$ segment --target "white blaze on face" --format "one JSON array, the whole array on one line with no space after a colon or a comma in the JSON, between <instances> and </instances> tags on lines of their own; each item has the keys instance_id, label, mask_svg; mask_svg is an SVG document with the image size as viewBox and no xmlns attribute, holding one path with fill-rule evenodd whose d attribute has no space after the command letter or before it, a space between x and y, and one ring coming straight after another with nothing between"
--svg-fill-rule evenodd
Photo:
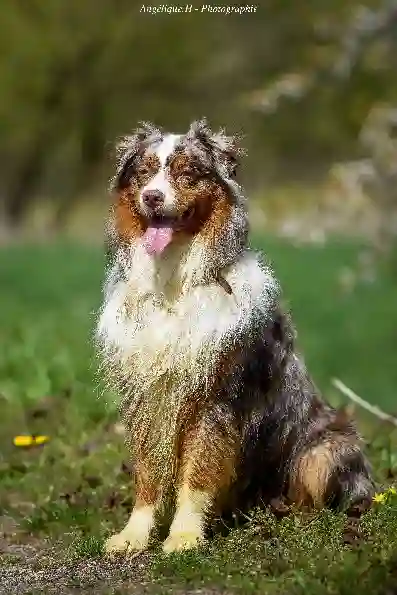
<instances>
[{"instance_id":1,"label":"white blaze on face","mask_svg":"<svg viewBox=\"0 0 397 595\"><path fill-rule=\"evenodd\" d=\"M141 189L140 196L140 202L143 210L145 207L142 197L143 192L149 190L160 190L165 196L165 200L164 205L166 209L168 208L172 209L175 203L175 192L168 178L165 164L167 159L173 152L182 135L168 134L164 138L153 151L160 161L160 169L152 179Z\"/></svg>"},{"instance_id":2,"label":"white blaze on face","mask_svg":"<svg viewBox=\"0 0 397 595\"><path fill-rule=\"evenodd\" d=\"M175 192L167 176L166 160L172 154L181 137L180 135L176 135L168 134L154 150L160 162L160 168L156 175L141 189L140 200L143 211L145 211L143 197L143 193L148 190L159 190L165 195L164 206L166 212L168 208L171 214L174 206L176 197ZM171 224L164 223L164 224L149 225L143 237L143 244L148 254L161 254L167 246L171 243L173 235L173 228Z\"/></svg>"}]
</instances>

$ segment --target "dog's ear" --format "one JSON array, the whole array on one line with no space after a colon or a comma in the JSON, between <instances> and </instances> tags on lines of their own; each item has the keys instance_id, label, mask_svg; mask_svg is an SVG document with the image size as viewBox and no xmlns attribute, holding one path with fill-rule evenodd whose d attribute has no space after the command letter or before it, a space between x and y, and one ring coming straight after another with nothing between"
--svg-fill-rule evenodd
<instances>
[{"instance_id":1,"label":"dog's ear","mask_svg":"<svg viewBox=\"0 0 397 595\"><path fill-rule=\"evenodd\" d=\"M237 172L240 165L239 155L234 152L229 152L229 151L222 154L222 157L224 160L225 167L228 173L228 178L232 178L236 177Z\"/></svg>"},{"instance_id":2,"label":"dog's ear","mask_svg":"<svg viewBox=\"0 0 397 595\"><path fill-rule=\"evenodd\" d=\"M195 139L200 142L215 160L222 169L225 176L231 178L235 177L238 168L240 157L244 155L245 151L240 145L241 137L237 136L228 136L223 129L215 133L209 128L205 117L200 120L193 122L188 133L188 138Z\"/></svg>"},{"instance_id":3,"label":"dog's ear","mask_svg":"<svg viewBox=\"0 0 397 595\"><path fill-rule=\"evenodd\" d=\"M157 140L161 140L162 136L161 131L152 124L148 122L142 122L138 128L134 131L132 135L126 136L118 140L115 147L116 157L116 173L111 181L110 188L111 191L125 189L129 184L138 160L143 154L146 148L153 142Z\"/></svg>"},{"instance_id":4,"label":"dog's ear","mask_svg":"<svg viewBox=\"0 0 397 595\"><path fill-rule=\"evenodd\" d=\"M131 148L123 153L118 159L118 163L116 169L116 173L111 182L111 190L121 191L128 186L131 180L132 175L133 175L137 159L141 153L141 149L139 145L133 141L133 137L129 137ZM132 148L131 145L135 145Z\"/></svg>"},{"instance_id":5,"label":"dog's ear","mask_svg":"<svg viewBox=\"0 0 397 595\"><path fill-rule=\"evenodd\" d=\"M212 138L214 145L216 148L218 161L222 164L226 171L229 178L235 178L240 162L240 158L245 154L245 150L240 145L241 137L237 136L228 136L222 128L220 131L214 134Z\"/></svg>"}]
</instances>

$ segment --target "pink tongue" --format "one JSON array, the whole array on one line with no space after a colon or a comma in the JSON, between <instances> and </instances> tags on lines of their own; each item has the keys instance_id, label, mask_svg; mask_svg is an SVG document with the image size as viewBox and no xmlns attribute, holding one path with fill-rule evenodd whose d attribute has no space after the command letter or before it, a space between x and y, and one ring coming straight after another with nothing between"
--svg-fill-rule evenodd
<instances>
[{"instance_id":1,"label":"pink tongue","mask_svg":"<svg viewBox=\"0 0 397 595\"><path fill-rule=\"evenodd\" d=\"M148 227L143 237L143 244L148 254L161 254L168 244L171 242L173 233L173 227Z\"/></svg>"}]
</instances>

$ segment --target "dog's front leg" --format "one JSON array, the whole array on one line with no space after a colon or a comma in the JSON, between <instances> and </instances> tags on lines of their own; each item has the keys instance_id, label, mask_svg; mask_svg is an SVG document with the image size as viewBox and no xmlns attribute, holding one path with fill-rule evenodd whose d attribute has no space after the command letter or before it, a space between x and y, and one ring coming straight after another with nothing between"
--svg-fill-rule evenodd
<instances>
[{"instance_id":1,"label":"dog's front leg","mask_svg":"<svg viewBox=\"0 0 397 595\"><path fill-rule=\"evenodd\" d=\"M127 524L121 532L110 537L105 544L105 551L109 554L120 552L126 553L137 550L145 549L148 544L151 531L154 525L156 506L158 501L159 491L156 485L151 478L151 474L143 462L137 462L135 470L135 504Z\"/></svg>"},{"instance_id":2,"label":"dog's front leg","mask_svg":"<svg viewBox=\"0 0 397 595\"><path fill-rule=\"evenodd\" d=\"M169 535L164 544L163 549L168 553L196 547L204 538L204 534L208 513L212 511L220 496L225 493L233 480L235 473L235 466L239 445L237 433L233 425L233 420L228 419L228 413L214 411L198 423L194 429L188 433L182 451L181 469L179 475L175 516L171 525Z\"/></svg>"}]
</instances>

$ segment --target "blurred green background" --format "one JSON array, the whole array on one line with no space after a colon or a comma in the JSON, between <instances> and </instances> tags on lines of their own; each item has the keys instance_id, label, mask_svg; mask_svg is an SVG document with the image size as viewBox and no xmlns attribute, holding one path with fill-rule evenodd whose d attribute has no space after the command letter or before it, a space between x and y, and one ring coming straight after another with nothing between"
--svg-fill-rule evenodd
<instances>
[{"instance_id":1,"label":"blurred green background","mask_svg":"<svg viewBox=\"0 0 397 595\"><path fill-rule=\"evenodd\" d=\"M397 234L396 151L397 55L397 2L310 1L272 0L252 5L257 10L242 14L205 13L196 1L192 12L147 14L140 3L123 0L68 1L2 0L0 19L0 394L7 399L37 399L45 394L70 388L82 394L81 402L93 401L96 384L90 335L100 295L103 268L102 227L108 206L107 181L112 172L111 153L113 139L130 131L139 120L150 120L171 131L184 132L192 120L205 115L212 126L243 133L248 156L244 159L240 175L250 197L253 244L268 254L280 276L298 328L300 344L316 381L331 400L338 400L330 379L336 375L364 398L393 412L397 377L397 281L395 239Z\"/></svg>"}]
</instances>

